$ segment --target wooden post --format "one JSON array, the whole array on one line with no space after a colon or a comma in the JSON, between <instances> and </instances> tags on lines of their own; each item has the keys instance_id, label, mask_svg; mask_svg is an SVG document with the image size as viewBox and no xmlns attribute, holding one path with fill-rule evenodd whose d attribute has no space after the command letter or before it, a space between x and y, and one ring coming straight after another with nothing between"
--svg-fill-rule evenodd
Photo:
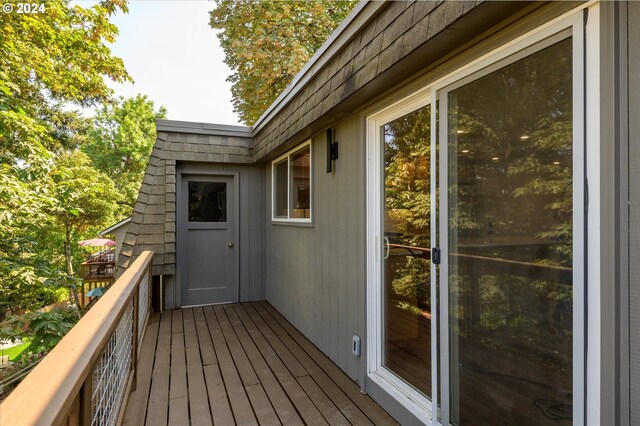
<instances>
[{"instance_id":1,"label":"wooden post","mask_svg":"<svg viewBox=\"0 0 640 426\"><path fill-rule=\"evenodd\" d=\"M140 282L138 282L137 287L134 293L133 300L133 326L131 354L131 362L132 380L131 391L135 391L137 383L137 371L138 349L138 336L139 308L140 286Z\"/></svg>"},{"instance_id":2,"label":"wooden post","mask_svg":"<svg viewBox=\"0 0 640 426\"><path fill-rule=\"evenodd\" d=\"M79 417L81 425L90 425L92 421L93 409L92 405L93 389L93 384L94 368L91 369L82 386L80 390L79 397Z\"/></svg>"},{"instance_id":3,"label":"wooden post","mask_svg":"<svg viewBox=\"0 0 640 426\"><path fill-rule=\"evenodd\" d=\"M66 424L69 426L80 426L80 394L78 394L74 400L71 407L68 415Z\"/></svg>"},{"instance_id":4,"label":"wooden post","mask_svg":"<svg viewBox=\"0 0 640 426\"><path fill-rule=\"evenodd\" d=\"M85 282L83 281L81 285L81 303L83 310L86 305L85 300L84 286Z\"/></svg>"}]
</instances>

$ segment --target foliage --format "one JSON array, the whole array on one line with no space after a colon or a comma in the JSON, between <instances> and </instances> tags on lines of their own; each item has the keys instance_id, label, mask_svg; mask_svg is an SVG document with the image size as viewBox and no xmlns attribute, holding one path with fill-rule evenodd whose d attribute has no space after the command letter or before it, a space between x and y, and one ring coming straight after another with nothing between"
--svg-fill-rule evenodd
<instances>
[{"instance_id":1,"label":"foliage","mask_svg":"<svg viewBox=\"0 0 640 426\"><path fill-rule=\"evenodd\" d=\"M210 26L219 31L218 36L225 54L225 62L234 72L227 80L233 84L232 89L234 109L245 123L253 124L267 108L289 84L304 65L321 46L332 32L355 5L356 1L331 1L325 0L297 2L252 0L239 2L232 0L216 0L216 6L211 12Z\"/></svg>"},{"instance_id":2,"label":"foliage","mask_svg":"<svg viewBox=\"0 0 640 426\"><path fill-rule=\"evenodd\" d=\"M0 15L0 318L11 312L38 308L55 300L55 289L45 285L47 278L58 275L58 265L51 261L49 248L57 237L50 229L53 222L50 213L54 211L60 212L59 200L53 197L51 173L56 158L70 152L83 142L87 121L66 106L70 103L83 106L91 106L109 99L112 93L104 81L104 77L121 82L129 79L121 60L112 56L108 46L117 34L117 29L108 19L118 10L126 10L125 0L105 0L89 8L74 6L63 0L46 1L46 12L35 14L4 13Z\"/></svg>"},{"instance_id":3,"label":"foliage","mask_svg":"<svg viewBox=\"0 0 640 426\"><path fill-rule=\"evenodd\" d=\"M35 353L47 352L53 348L75 324L78 318L75 308L71 307L65 308L55 308L49 311L38 311L30 312L22 316L11 316L3 323L2 334L4 338L10 338L29 336L30 344L30 352Z\"/></svg>"},{"instance_id":4,"label":"foliage","mask_svg":"<svg viewBox=\"0 0 640 426\"><path fill-rule=\"evenodd\" d=\"M79 302L75 291L77 278L74 277L73 251L77 245L79 235L93 226L103 226L113 221L113 209L120 197L113 182L104 174L94 169L88 156L80 151L73 151L57 158L54 166L48 176L50 183L50 192L54 203L48 211L52 219L51 227L63 237L66 274L59 274L52 280L69 288L70 292L79 308Z\"/></svg>"},{"instance_id":5,"label":"foliage","mask_svg":"<svg viewBox=\"0 0 640 426\"><path fill-rule=\"evenodd\" d=\"M389 237L392 244L430 248L430 181L430 118L431 110L430 106L426 106L384 125L385 181L385 232ZM393 292L415 303L426 305L430 303L430 263L428 259L417 257L415 252L399 248L386 264L391 271Z\"/></svg>"},{"instance_id":6,"label":"foliage","mask_svg":"<svg viewBox=\"0 0 640 426\"><path fill-rule=\"evenodd\" d=\"M155 121L166 117L166 110L163 106L156 110L154 103L145 96L139 95L129 99L120 98L118 103L111 103L103 105L93 120L88 137L88 142L82 146L82 150L91 158L94 166L112 179L118 191L123 197L116 214L116 219L123 219L131 214L135 203L149 157L156 139Z\"/></svg>"}]
</instances>

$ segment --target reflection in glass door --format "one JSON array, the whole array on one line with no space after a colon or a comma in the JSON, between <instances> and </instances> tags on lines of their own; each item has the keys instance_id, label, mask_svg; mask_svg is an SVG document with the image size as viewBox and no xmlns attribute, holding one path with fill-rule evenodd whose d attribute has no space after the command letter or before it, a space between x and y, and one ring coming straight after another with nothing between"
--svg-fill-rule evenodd
<instances>
[{"instance_id":1,"label":"reflection in glass door","mask_svg":"<svg viewBox=\"0 0 640 426\"><path fill-rule=\"evenodd\" d=\"M425 396L431 396L431 354L430 217L430 106L427 105L387 123L380 127L384 159L384 179L382 224L384 237L383 287L383 343L382 365Z\"/></svg>"},{"instance_id":2,"label":"reflection in glass door","mask_svg":"<svg viewBox=\"0 0 640 426\"><path fill-rule=\"evenodd\" d=\"M448 175L448 261L449 373L450 421L458 425L567 425L572 423L573 237L572 40L566 39L489 74L447 91Z\"/></svg>"}]
</instances>

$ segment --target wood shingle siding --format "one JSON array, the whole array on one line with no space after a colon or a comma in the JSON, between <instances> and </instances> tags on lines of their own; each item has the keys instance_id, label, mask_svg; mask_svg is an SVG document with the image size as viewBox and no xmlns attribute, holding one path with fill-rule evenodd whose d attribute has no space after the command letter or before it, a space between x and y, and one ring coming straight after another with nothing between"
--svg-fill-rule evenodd
<instances>
[{"instance_id":1,"label":"wood shingle siding","mask_svg":"<svg viewBox=\"0 0 640 426\"><path fill-rule=\"evenodd\" d=\"M158 123L158 135L144 177L118 261L118 267L120 274L143 250L154 250L156 254L154 258L154 275L176 275L176 202L177 162L193 161L213 163L224 163L247 164L251 162L252 139L247 128L238 126L212 126L208 129L206 124L190 123L176 126L177 122L161 120Z\"/></svg>"},{"instance_id":2,"label":"wood shingle siding","mask_svg":"<svg viewBox=\"0 0 640 426\"><path fill-rule=\"evenodd\" d=\"M498 4L494 2L470 1L419 1L415 2L391 2L344 46L306 86L272 119L256 133L253 161L268 160L318 131L327 122L334 123L391 88L399 84L463 44L515 12L528 6L530 2L514 2Z\"/></svg>"}]
</instances>

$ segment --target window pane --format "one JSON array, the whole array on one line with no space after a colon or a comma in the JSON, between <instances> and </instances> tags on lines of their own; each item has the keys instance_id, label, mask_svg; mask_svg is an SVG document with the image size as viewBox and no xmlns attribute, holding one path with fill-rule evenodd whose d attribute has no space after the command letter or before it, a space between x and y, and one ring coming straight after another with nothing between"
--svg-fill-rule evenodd
<instances>
[{"instance_id":1,"label":"window pane","mask_svg":"<svg viewBox=\"0 0 640 426\"><path fill-rule=\"evenodd\" d=\"M426 106L383 126L384 154L384 234L385 238L384 285L384 348L382 364L427 396L431 396L431 343L430 226L430 106Z\"/></svg>"},{"instance_id":2,"label":"window pane","mask_svg":"<svg viewBox=\"0 0 640 426\"><path fill-rule=\"evenodd\" d=\"M567 39L450 92L448 97L449 201L449 260L451 419L457 425L560 425L571 424L572 414L572 116L572 40Z\"/></svg>"},{"instance_id":3,"label":"window pane","mask_svg":"<svg viewBox=\"0 0 640 426\"><path fill-rule=\"evenodd\" d=\"M226 202L227 198L227 184L224 182L202 182L190 181L188 186L189 194L189 209L188 216L190 222L226 222L227 208Z\"/></svg>"},{"instance_id":4,"label":"window pane","mask_svg":"<svg viewBox=\"0 0 640 426\"><path fill-rule=\"evenodd\" d=\"M286 159L275 165L274 183L273 188L275 192L274 199L274 217L287 218L287 212L288 206L287 201L288 193L287 189L288 181L288 170L287 161Z\"/></svg>"},{"instance_id":5,"label":"window pane","mask_svg":"<svg viewBox=\"0 0 640 426\"><path fill-rule=\"evenodd\" d=\"M291 199L291 211L290 218L310 218L310 148L306 147L290 156L290 165L291 185L290 189Z\"/></svg>"}]
</instances>

